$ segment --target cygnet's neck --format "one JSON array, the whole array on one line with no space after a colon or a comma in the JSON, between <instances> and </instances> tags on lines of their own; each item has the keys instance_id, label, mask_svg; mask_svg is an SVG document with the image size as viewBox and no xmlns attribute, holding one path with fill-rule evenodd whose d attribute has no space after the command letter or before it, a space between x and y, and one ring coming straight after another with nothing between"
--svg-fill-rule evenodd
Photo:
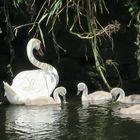
<instances>
[{"instance_id":1,"label":"cygnet's neck","mask_svg":"<svg viewBox=\"0 0 140 140\"><path fill-rule=\"evenodd\" d=\"M85 87L83 91L82 98L85 98L88 94L88 88L86 84Z\"/></svg>"},{"instance_id":2,"label":"cygnet's neck","mask_svg":"<svg viewBox=\"0 0 140 140\"><path fill-rule=\"evenodd\" d=\"M53 95L53 97L56 103L59 104L61 103L61 98L60 100L59 94L57 90L58 89L54 90Z\"/></svg>"},{"instance_id":3,"label":"cygnet's neck","mask_svg":"<svg viewBox=\"0 0 140 140\"><path fill-rule=\"evenodd\" d=\"M121 89L119 93L120 93L119 99L118 97L117 101L123 101L125 97L125 92L122 90Z\"/></svg>"}]
</instances>

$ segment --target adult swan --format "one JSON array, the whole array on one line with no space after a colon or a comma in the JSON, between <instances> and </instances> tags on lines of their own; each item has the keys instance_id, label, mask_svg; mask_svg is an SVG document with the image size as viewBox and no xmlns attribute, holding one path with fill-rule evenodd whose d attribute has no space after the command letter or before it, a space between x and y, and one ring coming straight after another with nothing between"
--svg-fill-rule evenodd
<instances>
[{"instance_id":1,"label":"adult swan","mask_svg":"<svg viewBox=\"0 0 140 140\"><path fill-rule=\"evenodd\" d=\"M5 95L10 103L13 104L25 104L27 100L33 100L41 97L48 96L46 97L50 96L57 85L59 81L59 77L57 71L52 65L45 63L40 62L34 57L33 53L33 49L35 49L38 51L41 49L40 44L41 46L41 41L35 38L33 38L28 42L27 47L27 55L30 62L35 66L39 68L40 69L34 70L24 71L17 74L15 78L14 78L11 86L7 84L9 83L4 82Z\"/></svg>"}]
</instances>

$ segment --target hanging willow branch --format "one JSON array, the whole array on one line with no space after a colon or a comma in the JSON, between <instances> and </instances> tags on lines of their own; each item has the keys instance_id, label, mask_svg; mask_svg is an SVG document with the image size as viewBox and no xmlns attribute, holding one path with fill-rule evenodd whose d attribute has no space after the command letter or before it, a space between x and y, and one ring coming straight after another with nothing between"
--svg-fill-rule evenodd
<instances>
[{"instance_id":1,"label":"hanging willow branch","mask_svg":"<svg viewBox=\"0 0 140 140\"><path fill-rule=\"evenodd\" d=\"M136 24L135 26L137 30L137 35L136 42L135 43L137 47L136 55L138 62L138 66L139 70L138 73L140 78L140 11L137 13Z\"/></svg>"},{"instance_id":2,"label":"hanging willow branch","mask_svg":"<svg viewBox=\"0 0 140 140\"><path fill-rule=\"evenodd\" d=\"M97 38L95 30L93 25L89 23L89 29L92 33L93 31L94 37L94 38L90 40L91 45L94 57L95 61L95 65L97 69L100 74L100 75L106 86L110 89L111 89L111 88L106 79L104 75L104 70L105 70L102 64L102 60L98 52Z\"/></svg>"},{"instance_id":3,"label":"hanging willow branch","mask_svg":"<svg viewBox=\"0 0 140 140\"><path fill-rule=\"evenodd\" d=\"M45 21L45 25L51 34L52 34L54 45L56 48L57 54L59 54L59 48L60 48L65 51L57 42L54 30L56 23L60 20L61 23L60 15L65 13L65 20L66 26L70 33L84 40L88 40L92 49L93 55L95 60L95 64L98 71L100 75L106 86L110 89L112 89L111 88L105 77L105 69L103 61L99 53L98 45L99 39L102 36L106 35L110 40L111 38L111 34L119 30L119 23L115 21L116 22L108 24L104 27L100 24L97 18L97 11L101 13L105 12L109 13L104 0L55 0L53 1L48 0L44 1L36 16L36 17L33 22L22 25L15 28L15 31L24 26L31 26L29 33L33 30L38 30L42 41L44 46L45 46L44 36L42 28L42 22L43 24ZM82 19L83 17L86 21L87 25L87 30L82 24ZM32 5L32 6L35 5L35 0L33 0ZM74 16L71 19L70 15Z\"/></svg>"},{"instance_id":4,"label":"hanging willow branch","mask_svg":"<svg viewBox=\"0 0 140 140\"><path fill-rule=\"evenodd\" d=\"M99 54L98 50L98 46L97 42L98 42L97 38L97 34L99 34L99 32L97 32L98 27L97 24L95 16L96 12L96 8L93 9L93 7L91 7L90 3L88 3L87 8L88 13L86 17L87 17L88 27L89 32L92 34L93 34L89 41L91 45L93 53L93 57L94 55L96 69L97 69L101 77L105 84L108 88L108 89L112 89L111 88L106 79L104 75L104 72L105 68L103 67L102 60ZM95 3L92 4L95 5ZM105 29L104 31L106 31Z\"/></svg>"},{"instance_id":5,"label":"hanging willow branch","mask_svg":"<svg viewBox=\"0 0 140 140\"><path fill-rule=\"evenodd\" d=\"M80 0L79 0L76 4L74 0L73 3L73 8L75 8L76 13L74 18L73 23L70 27L69 30L71 34L75 35L80 38L89 40L89 42L92 48L93 56L94 56L96 69L97 69L101 77L105 84L108 88L108 89L112 89L107 81L104 72L105 74L105 69L104 64L98 50L98 38L99 38L104 35L107 35L110 39L112 33L118 31L120 25L119 23L115 21L114 23L110 24L109 23L106 27L102 27L100 23L98 21L96 17L97 12L97 8L99 8L103 13L103 7L109 14L109 12L105 4L104 0L100 0L98 1L94 0L84 1L82 4L82 1L80 6ZM83 29L84 27L81 26L81 16L84 16L86 19L88 26L88 31L85 32ZM79 25L83 31L82 33L75 30L77 23L79 23Z\"/></svg>"},{"instance_id":6,"label":"hanging willow branch","mask_svg":"<svg viewBox=\"0 0 140 140\"><path fill-rule=\"evenodd\" d=\"M8 43L10 50L10 56L11 54L10 60L10 64L7 65L8 70L9 68L8 72L10 73L11 77L13 77L13 74L11 65L15 57L15 53L13 47L12 42L14 38L13 31L12 32L13 29L11 24L10 15L9 7L10 3L8 0L5 0L3 1L4 5L3 3L4 7L5 21L7 25L5 26L7 26L6 30L7 36L4 38L7 43Z\"/></svg>"}]
</instances>

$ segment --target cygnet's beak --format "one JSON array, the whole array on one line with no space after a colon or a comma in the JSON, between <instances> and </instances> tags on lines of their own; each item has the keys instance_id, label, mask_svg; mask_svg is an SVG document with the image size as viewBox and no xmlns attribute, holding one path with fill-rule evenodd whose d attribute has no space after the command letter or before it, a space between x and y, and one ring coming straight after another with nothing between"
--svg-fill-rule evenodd
<instances>
[{"instance_id":1,"label":"cygnet's beak","mask_svg":"<svg viewBox=\"0 0 140 140\"><path fill-rule=\"evenodd\" d=\"M66 104L67 103L65 94L63 97L62 95L63 99L63 103Z\"/></svg>"},{"instance_id":2,"label":"cygnet's beak","mask_svg":"<svg viewBox=\"0 0 140 140\"><path fill-rule=\"evenodd\" d=\"M77 92L77 95L79 95L81 91L79 89Z\"/></svg>"},{"instance_id":3,"label":"cygnet's beak","mask_svg":"<svg viewBox=\"0 0 140 140\"><path fill-rule=\"evenodd\" d=\"M121 94L116 94L118 95L114 94L114 96L112 93L112 97L113 101L117 101L120 95Z\"/></svg>"},{"instance_id":4,"label":"cygnet's beak","mask_svg":"<svg viewBox=\"0 0 140 140\"><path fill-rule=\"evenodd\" d=\"M114 96L112 96L112 100L113 102L117 100L118 99Z\"/></svg>"}]
</instances>

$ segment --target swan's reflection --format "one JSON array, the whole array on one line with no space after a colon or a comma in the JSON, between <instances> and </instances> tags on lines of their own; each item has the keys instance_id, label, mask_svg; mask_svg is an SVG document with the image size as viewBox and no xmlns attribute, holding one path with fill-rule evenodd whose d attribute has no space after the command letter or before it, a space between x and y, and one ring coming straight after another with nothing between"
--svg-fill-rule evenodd
<instances>
[{"instance_id":1,"label":"swan's reflection","mask_svg":"<svg viewBox=\"0 0 140 140\"><path fill-rule=\"evenodd\" d=\"M90 107L91 106L99 106L104 107L110 105L111 103L112 102L103 100L95 101L91 101L93 100L89 101L82 101L82 105L84 109L85 107L85 109Z\"/></svg>"},{"instance_id":2,"label":"swan's reflection","mask_svg":"<svg viewBox=\"0 0 140 140\"><path fill-rule=\"evenodd\" d=\"M110 118L109 117L110 111L109 106L105 106L105 104L101 105L90 105L85 102L84 101L84 105L82 104L83 106L78 110L79 118L80 125L79 126L81 135L85 135L85 137L87 133L91 134L88 136L91 137L91 135L93 139L104 139L105 137L105 131L108 126L109 122L108 124ZM94 129L94 134L93 132Z\"/></svg>"},{"instance_id":3,"label":"swan's reflection","mask_svg":"<svg viewBox=\"0 0 140 140\"><path fill-rule=\"evenodd\" d=\"M6 113L6 120L5 124L6 132L7 136L11 137L10 133L12 134L14 133L18 139L39 139L43 139L51 137L51 138L55 138L55 137L59 132L59 121L61 114L60 116L61 111L61 107L56 105L51 105L47 106L11 106L7 108Z\"/></svg>"},{"instance_id":4,"label":"swan's reflection","mask_svg":"<svg viewBox=\"0 0 140 140\"><path fill-rule=\"evenodd\" d=\"M133 115L135 114L131 115L133 114L129 115L120 114L120 117L127 120L132 120L138 123L140 123L140 114L137 114Z\"/></svg>"},{"instance_id":5,"label":"swan's reflection","mask_svg":"<svg viewBox=\"0 0 140 140\"><path fill-rule=\"evenodd\" d=\"M125 120L130 120L134 121L138 123L140 123L140 114L121 114L120 111L121 108L124 108L132 106L134 104L127 104L119 103L118 106L114 107L113 110L113 114L112 112L113 115Z\"/></svg>"}]
</instances>

